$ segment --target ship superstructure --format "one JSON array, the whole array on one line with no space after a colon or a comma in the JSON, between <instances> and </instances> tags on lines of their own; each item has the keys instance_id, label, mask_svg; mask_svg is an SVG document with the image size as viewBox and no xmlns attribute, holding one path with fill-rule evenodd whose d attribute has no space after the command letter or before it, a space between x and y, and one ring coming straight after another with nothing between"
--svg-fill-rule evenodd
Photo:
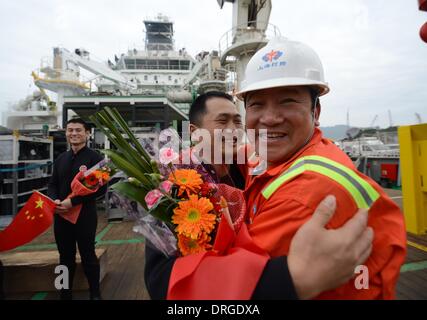
<instances>
[{"instance_id":1,"label":"ship superstructure","mask_svg":"<svg viewBox=\"0 0 427 320\"><path fill-rule=\"evenodd\" d=\"M55 126L64 126L65 122L76 114L87 120L91 114L107 105L117 107L124 117L132 126L165 128L171 125L178 125L178 120L186 120L189 106L197 94L210 90L218 90L225 91L227 87L226 80L227 71L221 67L218 51L207 52L203 51L193 58L184 48L176 49L174 42L174 23L167 17L160 14L155 18L144 20L145 32L144 50L134 48L114 58L114 62L99 62L90 58L89 52L81 47L72 52L64 48L57 47L53 49L53 58L43 58L40 69L33 72L34 83L40 88L40 95L46 90L57 93L56 105L52 104L51 108L35 109L34 104L28 103L31 108L21 105L5 115L5 126L17 129L28 129L31 115L23 112L37 112L44 111L45 116L30 127L48 125L50 129ZM94 75L90 78L83 78L81 68Z\"/></svg>"}]
</instances>

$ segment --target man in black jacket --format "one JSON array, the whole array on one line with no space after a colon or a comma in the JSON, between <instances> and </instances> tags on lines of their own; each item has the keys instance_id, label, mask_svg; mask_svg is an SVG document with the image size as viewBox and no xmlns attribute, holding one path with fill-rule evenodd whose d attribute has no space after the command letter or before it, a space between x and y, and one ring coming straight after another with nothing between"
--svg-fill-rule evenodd
<instances>
[{"instance_id":1,"label":"man in black jacket","mask_svg":"<svg viewBox=\"0 0 427 320\"><path fill-rule=\"evenodd\" d=\"M60 298L65 300L72 299L72 287L75 270L76 242L78 246L84 271L89 284L90 294L90 299L101 299L99 286L100 272L100 267L95 251L95 239L97 224L96 199L106 193L106 186L101 187L96 193L85 196L76 196L67 199L71 192L71 182L82 166L90 168L102 160L103 158L99 153L87 147L87 142L90 132L89 126L81 119L72 119L67 122L66 131L66 137L71 149L59 155L54 165L51 179L48 186L48 196L55 200L57 204L56 213L66 214L71 207L82 204L82 207L76 224L73 224L58 214L55 215L54 226L54 230L55 238L60 256L60 264L67 266L69 273L69 289L61 289Z\"/></svg>"},{"instance_id":2,"label":"man in black jacket","mask_svg":"<svg viewBox=\"0 0 427 320\"><path fill-rule=\"evenodd\" d=\"M363 234L367 227L367 212L362 210L350 220L340 229L328 231L324 227L332 216L335 209L335 202L333 198L328 201L320 203L315 213L309 221L297 232L292 241L289 256L273 258L268 261L252 295L252 299L308 299L314 297L321 292L334 288L347 281L353 276L355 267L365 261L370 253L373 234ZM231 96L221 92L209 92L199 96L191 105L189 113L191 131L201 128L208 130L212 134L215 129L239 129L243 127L240 116ZM145 282L149 293L152 299L166 299L169 280L176 258L165 256L148 243L146 247L145 263ZM244 179L236 165L212 165L205 165L206 169L213 172L219 182L228 184L244 189ZM350 245L345 245L342 239L354 239ZM288 268L288 263L291 259L293 263ZM310 277L305 276L310 273Z\"/></svg>"}]
</instances>

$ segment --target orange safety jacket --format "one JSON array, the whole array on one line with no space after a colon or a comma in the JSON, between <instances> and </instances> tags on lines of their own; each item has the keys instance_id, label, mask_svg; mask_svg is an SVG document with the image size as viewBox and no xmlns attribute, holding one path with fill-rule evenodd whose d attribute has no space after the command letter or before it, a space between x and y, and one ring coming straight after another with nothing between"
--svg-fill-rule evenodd
<instances>
[{"instance_id":1,"label":"orange safety jacket","mask_svg":"<svg viewBox=\"0 0 427 320\"><path fill-rule=\"evenodd\" d=\"M310 142L290 159L284 163L269 169L259 176L247 176L245 195L248 211L248 230L256 245L265 250L273 257L288 255L290 243L295 233L311 216L320 202L328 195L335 195L337 202L336 211L326 228L338 228L353 216L359 208L369 208L368 225L374 229L373 249L370 257L365 263L369 272L369 289L356 289L354 278L338 288L321 294L316 298L323 299L394 299L395 289L401 266L405 262L406 250L406 235L403 215L399 208L373 180L359 172L345 153L329 140L324 138L317 127Z\"/></svg>"}]
</instances>

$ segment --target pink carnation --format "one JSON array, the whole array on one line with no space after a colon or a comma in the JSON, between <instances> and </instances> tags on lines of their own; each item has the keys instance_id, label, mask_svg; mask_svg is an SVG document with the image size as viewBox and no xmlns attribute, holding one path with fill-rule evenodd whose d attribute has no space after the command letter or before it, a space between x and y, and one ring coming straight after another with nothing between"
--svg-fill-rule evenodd
<instances>
[{"instance_id":1,"label":"pink carnation","mask_svg":"<svg viewBox=\"0 0 427 320\"><path fill-rule=\"evenodd\" d=\"M178 159L179 155L179 154L175 152L172 148L161 148L159 152L159 159L162 164L166 165Z\"/></svg>"},{"instance_id":2,"label":"pink carnation","mask_svg":"<svg viewBox=\"0 0 427 320\"><path fill-rule=\"evenodd\" d=\"M166 180L161 183L160 184L160 189L167 193L170 193L173 183L171 181L167 180Z\"/></svg>"},{"instance_id":3,"label":"pink carnation","mask_svg":"<svg viewBox=\"0 0 427 320\"><path fill-rule=\"evenodd\" d=\"M149 191L145 197L145 201L149 210L150 209L163 197L163 195L161 191L157 189L155 189L150 191Z\"/></svg>"}]
</instances>

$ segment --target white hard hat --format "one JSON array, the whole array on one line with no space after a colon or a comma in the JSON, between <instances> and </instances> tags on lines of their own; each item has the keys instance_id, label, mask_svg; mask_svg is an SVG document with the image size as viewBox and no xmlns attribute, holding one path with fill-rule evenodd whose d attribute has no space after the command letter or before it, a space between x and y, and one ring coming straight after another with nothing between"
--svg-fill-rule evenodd
<instances>
[{"instance_id":1,"label":"white hard hat","mask_svg":"<svg viewBox=\"0 0 427 320\"><path fill-rule=\"evenodd\" d=\"M239 99L243 100L246 93L252 91L276 87L289 86L308 86L317 87L319 91L319 95L323 95L329 92L328 84L325 82L323 68L320 59L314 50L305 44L280 37L271 40L251 58L246 68L245 77L241 84L241 90L236 94Z\"/></svg>"}]
</instances>

